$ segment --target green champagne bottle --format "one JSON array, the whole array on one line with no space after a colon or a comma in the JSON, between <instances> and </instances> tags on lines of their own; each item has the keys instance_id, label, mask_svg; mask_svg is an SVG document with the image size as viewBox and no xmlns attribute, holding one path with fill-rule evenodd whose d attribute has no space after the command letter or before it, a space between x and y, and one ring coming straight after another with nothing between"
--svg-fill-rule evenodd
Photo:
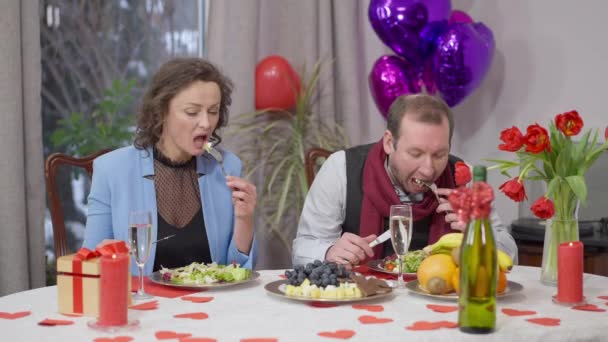
<instances>
[{"instance_id":1,"label":"green champagne bottle","mask_svg":"<svg viewBox=\"0 0 608 342\"><path fill-rule=\"evenodd\" d=\"M460 279L459 312L458 321L460 330L467 333L483 334L493 332L496 324L496 293L498 269L496 245L488 213L483 217L472 217L463 237L460 261ZM486 182L486 168L482 166L475 166L473 170L473 182Z\"/></svg>"}]
</instances>

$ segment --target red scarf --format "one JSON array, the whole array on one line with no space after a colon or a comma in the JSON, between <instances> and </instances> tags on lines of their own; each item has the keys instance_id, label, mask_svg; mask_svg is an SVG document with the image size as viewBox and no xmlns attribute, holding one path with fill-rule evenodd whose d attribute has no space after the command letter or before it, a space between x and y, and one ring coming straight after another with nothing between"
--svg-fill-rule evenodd
<instances>
[{"instance_id":1,"label":"red scarf","mask_svg":"<svg viewBox=\"0 0 608 342\"><path fill-rule=\"evenodd\" d=\"M363 172L363 196L360 221L360 236L364 237L373 234L380 235L383 231L383 218L388 217L391 204L401 204L385 168L386 154L383 148L383 143L381 139L370 151L365 162ZM432 244L443 235L452 231L449 224L445 220L445 213L435 213L438 203L431 192L427 190L422 201L412 205L414 223L431 215L428 244ZM435 183L438 188L455 188L454 177L449 166L446 167ZM382 257L384 250L381 244L374 248L375 257Z\"/></svg>"}]
</instances>

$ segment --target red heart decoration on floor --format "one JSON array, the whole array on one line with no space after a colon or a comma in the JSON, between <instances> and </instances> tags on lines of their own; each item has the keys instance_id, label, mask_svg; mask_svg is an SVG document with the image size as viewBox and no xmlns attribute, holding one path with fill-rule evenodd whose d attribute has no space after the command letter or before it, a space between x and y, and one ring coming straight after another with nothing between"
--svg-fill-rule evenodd
<instances>
[{"instance_id":1,"label":"red heart decoration on floor","mask_svg":"<svg viewBox=\"0 0 608 342\"><path fill-rule=\"evenodd\" d=\"M213 297L207 297L189 296L185 296L180 298L185 301L190 301L194 303L204 303L212 301L215 298Z\"/></svg>"},{"instance_id":2,"label":"red heart decoration on floor","mask_svg":"<svg viewBox=\"0 0 608 342\"><path fill-rule=\"evenodd\" d=\"M187 313L174 315L175 318L188 318L198 320L208 319L209 315L203 312L197 312L193 313Z\"/></svg>"},{"instance_id":3,"label":"red heart decoration on floor","mask_svg":"<svg viewBox=\"0 0 608 342\"><path fill-rule=\"evenodd\" d=\"M319 308L331 308L339 306L337 304L320 302L309 302L308 305L312 307Z\"/></svg>"},{"instance_id":4,"label":"red heart decoration on floor","mask_svg":"<svg viewBox=\"0 0 608 342\"><path fill-rule=\"evenodd\" d=\"M135 305L130 306L129 308L135 310L154 310L158 308L158 301L154 300L154 301L147 302Z\"/></svg>"},{"instance_id":5,"label":"red heart decoration on floor","mask_svg":"<svg viewBox=\"0 0 608 342\"><path fill-rule=\"evenodd\" d=\"M597 298L604 300L608 300L608 296L598 296Z\"/></svg>"},{"instance_id":6,"label":"red heart decoration on floor","mask_svg":"<svg viewBox=\"0 0 608 342\"><path fill-rule=\"evenodd\" d=\"M111 338L105 337L97 338L92 341L96 342L128 342L133 340L133 338L128 336L120 336Z\"/></svg>"},{"instance_id":7,"label":"red heart decoration on floor","mask_svg":"<svg viewBox=\"0 0 608 342\"><path fill-rule=\"evenodd\" d=\"M187 337L183 338L181 338L180 337L179 342L217 342L217 340L212 338L198 337Z\"/></svg>"},{"instance_id":8,"label":"red heart decoration on floor","mask_svg":"<svg viewBox=\"0 0 608 342\"><path fill-rule=\"evenodd\" d=\"M192 334L186 333L178 333L171 331L159 331L155 333L155 337L159 340L174 339L179 339L188 337L192 336Z\"/></svg>"},{"instance_id":9,"label":"red heart decoration on floor","mask_svg":"<svg viewBox=\"0 0 608 342\"><path fill-rule=\"evenodd\" d=\"M442 313L446 313L453 312L458 310L458 308L457 306L449 305L441 305L431 304L427 304L426 307L431 310L435 312Z\"/></svg>"},{"instance_id":10,"label":"red heart decoration on floor","mask_svg":"<svg viewBox=\"0 0 608 342\"><path fill-rule=\"evenodd\" d=\"M332 331L323 332L319 332L317 335L324 337L342 339L349 339L355 335L355 331L349 330L338 330L331 332Z\"/></svg>"},{"instance_id":11,"label":"red heart decoration on floor","mask_svg":"<svg viewBox=\"0 0 608 342\"><path fill-rule=\"evenodd\" d=\"M276 338L244 338L246 339L241 339L240 342L278 342L278 339Z\"/></svg>"},{"instance_id":12,"label":"red heart decoration on floor","mask_svg":"<svg viewBox=\"0 0 608 342\"><path fill-rule=\"evenodd\" d=\"M596 305L592 304L585 304L587 305L583 305L573 306L572 309L577 310L585 311L598 312L604 312L608 310L600 308Z\"/></svg>"},{"instance_id":13,"label":"red heart decoration on floor","mask_svg":"<svg viewBox=\"0 0 608 342\"><path fill-rule=\"evenodd\" d=\"M561 321L560 319L550 318L533 318L525 320L531 323L546 326L559 326Z\"/></svg>"},{"instance_id":14,"label":"red heart decoration on floor","mask_svg":"<svg viewBox=\"0 0 608 342\"><path fill-rule=\"evenodd\" d=\"M439 321L435 322L425 321L416 321L411 325L405 328L408 330L419 331L434 330L442 328L449 328L449 329L458 327L458 323L449 321Z\"/></svg>"},{"instance_id":15,"label":"red heart decoration on floor","mask_svg":"<svg viewBox=\"0 0 608 342\"><path fill-rule=\"evenodd\" d=\"M74 322L69 320L63 320L49 319L45 319L42 321L38 322L38 325L45 326L49 326L66 325L70 325L74 324Z\"/></svg>"},{"instance_id":16,"label":"red heart decoration on floor","mask_svg":"<svg viewBox=\"0 0 608 342\"><path fill-rule=\"evenodd\" d=\"M502 312L503 313L509 316L518 316L533 315L538 313L536 311L528 310L519 310L507 308L505 308L501 310Z\"/></svg>"},{"instance_id":17,"label":"red heart decoration on floor","mask_svg":"<svg viewBox=\"0 0 608 342\"><path fill-rule=\"evenodd\" d=\"M369 315L363 315L365 316L361 316L357 319L363 324L380 324L393 322L393 319L389 318L381 318Z\"/></svg>"},{"instance_id":18,"label":"red heart decoration on floor","mask_svg":"<svg viewBox=\"0 0 608 342\"><path fill-rule=\"evenodd\" d=\"M381 305L372 305L358 304L360 305L354 304L356 305L352 305L353 308L359 310L366 310L372 312L380 312L384 311L384 307Z\"/></svg>"},{"instance_id":19,"label":"red heart decoration on floor","mask_svg":"<svg viewBox=\"0 0 608 342\"><path fill-rule=\"evenodd\" d=\"M0 319L8 319L12 320L20 318L25 317L31 314L31 312L29 311L23 311L21 312L16 312L12 313L6 312L0 312Z\"/></svg>"}]
</instances>

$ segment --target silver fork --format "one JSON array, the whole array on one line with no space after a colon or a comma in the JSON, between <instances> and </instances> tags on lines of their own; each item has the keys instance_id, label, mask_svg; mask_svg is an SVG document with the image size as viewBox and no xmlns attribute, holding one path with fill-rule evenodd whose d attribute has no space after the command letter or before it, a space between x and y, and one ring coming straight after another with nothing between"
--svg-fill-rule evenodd
<instances>
[{"instance_id":1,"label":"silver fork","mask_svg":"<svg viewBox=\"0 0 608 342\"><path fill-rule=\"evenodd\" d=\"M422 185L430 189L431 191L435 196L438 202L441 203L439 195L437 193L437 188L436 184L432 183L425 182L419 179L415 178L414 177L414 182L418 184L418 185Z\"/></svg>"},{"instance_id":2,"label":"silver fork","mask_svg":"<svg viewBox=\"0 0 608 342\"><path fill-rule=\"evenodd\" d=\"M206 150L218 163L224 176L227 177L228 175L226 171L225 170L223 162L223 158L220 152L212 147L213 146L207 146Z\"/></svg>"}]
</instances>

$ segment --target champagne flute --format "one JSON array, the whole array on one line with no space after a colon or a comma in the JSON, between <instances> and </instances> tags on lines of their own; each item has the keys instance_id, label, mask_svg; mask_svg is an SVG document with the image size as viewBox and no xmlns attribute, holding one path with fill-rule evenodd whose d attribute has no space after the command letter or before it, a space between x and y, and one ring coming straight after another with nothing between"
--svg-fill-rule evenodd
<instances>
[{"instance_id":1,"label":"champagne flute","mask_svg":"<svg viewBox=\"0 0 608 342\"><path fill-rule=\"evenodd\" d=\"M148 299L153 297L150 295L145 293L144 288L144 266L149 256L152 243L152 223L150 211L145 210L141 211L131 211L129 214L129 227L128 231L131 253L139 269L139 288L136 294L131 297L136 300Z\"/></svg>"},{"instance_id":2,"label":"champagne flute","mask_svg":"<svg viewBox=\"0 0 608 342\"><path fill-rule=\"evenodd\" d=\"M408 251L411 240L413 219L411 205L407 204L401 204L399 205L393 205L390 207L389 226L391 233L391 240L393 248L398 257L398 275L397 288L404 288L405 284L403 280L403 260Z\"/></svg>"}]
</instances>

